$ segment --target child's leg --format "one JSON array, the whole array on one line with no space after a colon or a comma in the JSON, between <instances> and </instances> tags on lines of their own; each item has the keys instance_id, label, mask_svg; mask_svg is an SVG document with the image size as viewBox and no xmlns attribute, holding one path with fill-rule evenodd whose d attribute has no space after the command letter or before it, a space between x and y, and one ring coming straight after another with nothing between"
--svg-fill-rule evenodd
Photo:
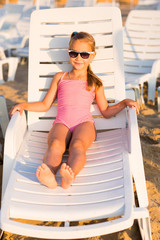
<instances>
[{"instance_id":1,"label":"child's leg","mask_svg":"<svg viewBox=\"0 0 160 240\"><path fill-rule=\"evenodd\" d=\"M69 156L67 164L63 163L60 172L62 176L62 187L64 188L68 188L74 180L75 176L79 173L84 166L86 161L86 152L88 148L94 140L95 140L96 136L95 128L92 122L86 122L79 125L74 129L71 141L69 147Z\"/></svg>"},{"instance_id":2,"label":"child's leg","mask_svg":"<svg viewBox=\"0 0 160 240\"><path fill-rule=\"evenodd\" d=\"M36 175L40 182L50 188L55 188L57 187L57 183L55 177L55 175L60 165L62 160L62 156L65 151L67 145L70 139L71 135L71 134L68 128L62 124L58 123L55 123L49 133L48 138L48 148L45 154L43 163L42 164L37 170L37 171Z\"/></svg>"}]
</instances>

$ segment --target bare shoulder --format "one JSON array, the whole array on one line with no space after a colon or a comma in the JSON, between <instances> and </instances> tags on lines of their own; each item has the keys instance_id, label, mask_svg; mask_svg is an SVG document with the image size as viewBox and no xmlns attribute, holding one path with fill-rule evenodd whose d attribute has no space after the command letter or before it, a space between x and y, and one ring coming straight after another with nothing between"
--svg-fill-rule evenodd
<instances>
[{"instance_id":1,"label":"bare shoulder","mask_svg":"<svg viewBox=\"0 0 160 240\"><path fill-rule=\"evenodd\" d=\"M55 74L52 80L52 82L57 83L58 85L59 80L60 80L64 73L65 72L59 72Z\"/></svg>"},{"instance_id":2,"label":"bare shoulder","mask_svg":"<svg viewBox=\"0 0 160 240\"><path fill-rule=\"evenodd\" d=\"M63 76L64 72L59 72L57 73L56 73L54 77L57 78L61 78Z\"/></svg>"}]
</instances>

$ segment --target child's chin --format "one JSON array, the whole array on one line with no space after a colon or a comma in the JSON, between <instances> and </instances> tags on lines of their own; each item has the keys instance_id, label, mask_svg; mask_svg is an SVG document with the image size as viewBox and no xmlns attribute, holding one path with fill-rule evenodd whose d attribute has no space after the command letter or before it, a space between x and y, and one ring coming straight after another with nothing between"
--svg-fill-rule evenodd
<instances>
[{"instance_id":1,"label":"child's chin","mask_svg":"<svg viewBox=\"0 0 160 240\"><path fill-rule=\"evenodd\" d=\"M84 68L82 67L85 65L82 64L75 64L75 68L78 69Z\"/></svg>"}]
</instances>

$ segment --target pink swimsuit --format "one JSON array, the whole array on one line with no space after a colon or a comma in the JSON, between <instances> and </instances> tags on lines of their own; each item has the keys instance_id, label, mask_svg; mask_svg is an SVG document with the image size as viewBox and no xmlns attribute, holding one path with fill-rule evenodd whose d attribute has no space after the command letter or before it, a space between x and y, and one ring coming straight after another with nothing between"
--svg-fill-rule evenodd
<instances>
[{"instance_id":1,"label":"pink swimsuit","mask_svg":"<svg viewBox=\"0 0 160 240\"><path fill-rule=\"evenodd\" d=\"M89 92L86 88L87 85L87 81L79 80L67 80L63 79L66 73L65 72L59 81L58 88L58 111L56 119L53 123L53 124L57 123L61 123L68 127L72 133L75 128L75 127L84 122L89 121L93 122L94 124L94 121L90 112L90 108L93 101L95 97L95 90L94 86Z\"/></svg>"}]
</instances>

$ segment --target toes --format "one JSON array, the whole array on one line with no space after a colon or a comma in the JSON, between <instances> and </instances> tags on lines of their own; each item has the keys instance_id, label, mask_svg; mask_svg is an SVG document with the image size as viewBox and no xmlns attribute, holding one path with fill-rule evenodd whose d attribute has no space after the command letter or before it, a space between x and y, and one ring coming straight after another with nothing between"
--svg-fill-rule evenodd
<instances>
[{"instance_id":1,"label":"toes","mask_svg":"<svg viewBox=\"0 0 160 240\"><path fill-rule=\"evenodd\" d=\"M36 175L36 176L40 178L42 172L43 175L43 171L44 172L48 169L46 167L48 166L44 163L43 163L37 168Z\"/></svg>"},{"instance_id":2,"label":"toes","mask_svg":"<svg viewBox=\"0 0 160 240\"><path fill-rule=\"evenodd\" d=\"M41 167L40 165L37 169L36 173L36 177L37 175L39 178L41 171Z\"/></svg>"},{"instance_id":3,"label":"toes","mask_svg":"<svg viewBox=\"0 0 160 240\"><path fill-rule=\"evenodd\" d=\"M73 174L73 173L72 169L68 166L68 169L67 169L72 176Z\"/></svg>"},{"instance_id":4,"label":"toes","mask_svg":"<svg viewBox=\"0 0 160 240\"><path fill-rule=\"evenodd\" d=\"M61 166L61 169L64 170L67 168L67 164L65 163L64 162Z\"/></svg>"},{"instance_id":5,"label":"toes","mask_svg":"<svg viewBox=\"0 0 160 240\"><path fill-rule=\"evenodd\" d=\"M37 168L36 175L38 178L40 176L40 172Z\"/></svg>"},{"instance_id":6,"label":"toes","mask_svg":"<svg viewBox=\"0 0 160 240\"><path fill-rule=\"evenodd\" d=\"M41 167L40 165L37 169L37 172L40 172L41 171Z\"/></svg>"},{"instance_id":7,"label":"toes","mask_svg":"<svg viewBox=\"0 0 160 240\"><path fill-rule=\"evenodd\" d=\"M70 173L72 170L67 164L66 166L66 171L67 169Z\"/></svg>"},{"instance_id":8,"label":"toes","mask_svg":"<svg viewBox=\"0 0 160 240\"><path fill-rule=\"evenodd\" d=\"M40 167L44 170L46 169L47 165L44 163L42 163Z\"/></svg>"}]
</instances>

